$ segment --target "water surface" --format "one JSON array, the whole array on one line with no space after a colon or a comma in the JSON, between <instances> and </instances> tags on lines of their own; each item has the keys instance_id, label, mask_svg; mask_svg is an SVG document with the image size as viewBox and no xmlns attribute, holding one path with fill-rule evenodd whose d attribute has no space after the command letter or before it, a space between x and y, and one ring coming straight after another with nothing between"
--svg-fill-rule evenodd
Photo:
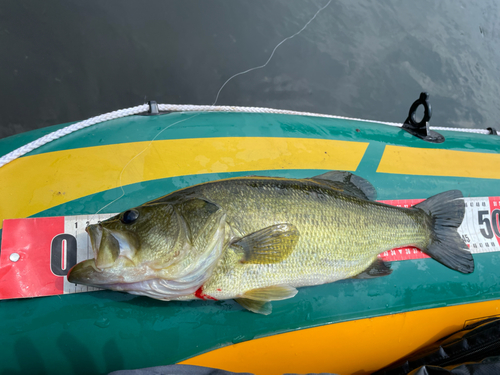
<instances>
[{"instance_id":1,"label":"water surface","mask_svg":"<svg viewBox=\"0 0 500 375\"><path fill-rule=\"evenodd\" d=\"M0 137L59 123L81 120L110 111L141 104L150 99L162 103L195 104L212 104L222 83L233 74L264 63L280 41L298 31L327 0L278 0L178 0L174 1L96 0L79 1L75 0L30 1L4 0L0 5ZM236 78L225 87L218 101L220 105L258 106L314 112L402 123L407 116L409 107L422 90L430 93L433 110L431 125L438 126L483 128L500 126L500 3L493 0L425 1L416 2L335 0L303 32L281 46L267 67Z\"/></svg>"}]
</instances>

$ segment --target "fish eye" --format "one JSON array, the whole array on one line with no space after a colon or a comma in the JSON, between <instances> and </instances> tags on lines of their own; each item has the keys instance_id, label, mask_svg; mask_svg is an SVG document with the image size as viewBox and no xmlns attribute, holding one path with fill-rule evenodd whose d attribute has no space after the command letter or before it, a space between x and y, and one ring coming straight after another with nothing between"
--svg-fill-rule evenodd
<instances>
[{"instance_id":1,"label":"fish eye","mask_svg":"<svg viewBox=\"0 0 500 375\"><path fill-rule=\"evenodd\" d=\"M138 219L139 215L139 214L138 210L134 209L130 209L130 210L125 211L122 215L120 219L122 223L126 224L130 224L134 222Z\"/></svg>"}]
</instances>

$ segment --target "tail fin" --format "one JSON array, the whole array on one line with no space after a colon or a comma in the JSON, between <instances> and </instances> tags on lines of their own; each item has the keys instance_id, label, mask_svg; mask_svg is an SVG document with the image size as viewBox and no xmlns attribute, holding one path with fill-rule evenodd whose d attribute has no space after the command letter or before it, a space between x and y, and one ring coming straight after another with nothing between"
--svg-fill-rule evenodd
<instances>
[{"instance_id":1,"label":"tail fin","mask_svg":"<svg viewBox=\"0 0 500 375\"><path fill-rule=\"evenodd\" d=\"M435 195L413 207L421 209L430 216L432 233L430 246L423 251L439 262L448 267L463 273L472 273L474 269L474 260L467 246L458 234L457 229L461 224L465 214L465 206L462 193L458 190L452 190Z\"/></svg>"}]
</instances>

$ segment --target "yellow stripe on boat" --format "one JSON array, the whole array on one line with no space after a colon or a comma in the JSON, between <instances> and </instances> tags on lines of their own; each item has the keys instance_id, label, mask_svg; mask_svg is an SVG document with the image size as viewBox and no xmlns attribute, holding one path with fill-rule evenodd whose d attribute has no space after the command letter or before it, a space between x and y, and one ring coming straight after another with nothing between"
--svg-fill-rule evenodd
<instances>
[{"instance_id":1,"label":"yellow stripe on boat","mask_svg":"<svg viewBox=\"0 0 500 375\"><path fill-rule=\"evenodd\" d=\"M249 372L257 375L264 374L268 375L288 373L318 373L327 372L343 374L369 374L420 348L430 344L443 337L462 328L480 317L488 317L500 314L500 300L491 301L402 313L321 326L251 340L221 348L189 359L179 363L184 364L211 367L237 372Z\"/></svg>"},{"instance_id":2,"label":"yellow stripe on boat","mask_svg":"<svg viewBox=\"0 0 500 375\"><path fill-rule=\"evenodd\" d=\"M55 206L92 194L119 187L121 173L121 185L125 185L163 178L196 174L287 169L356 170L368 146L368 142L361 142L300 138L257 137L225 137L217 138L178 139L117 144L65 150L52 152L20 158L0 169L0 178L4 183L0 184L0 220L26 217Z\"/></svg>"},{"instance_id":3,"label":"yellow stripe on boat","mask_svg":"<svg viewBox=\"0 0 500 375\"><path fill-rule=\"evenodd\" d=\"M378 167L377 172L399 174L441 176L500 179L500 154L459 151L439 149L427 149L386 145L383 155Z\"/></svg>"}]
</instances>

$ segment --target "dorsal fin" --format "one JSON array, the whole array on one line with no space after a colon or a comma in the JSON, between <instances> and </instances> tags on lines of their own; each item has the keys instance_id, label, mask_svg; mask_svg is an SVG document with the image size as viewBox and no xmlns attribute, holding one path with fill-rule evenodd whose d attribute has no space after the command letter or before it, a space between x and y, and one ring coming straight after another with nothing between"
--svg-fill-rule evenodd
<instances>
[{"instance_id":1,"label":"dorsal fin","mask_svg":"<svg viewBox=\"0 0 500 375\"><path fill-rule=\"evenodd\" d=\"M311 178L317 182L326 184L336 189L341 189L344 193L352 195L362 199L375 200L377 196L376 190L370 182L358 176L346 171L331 171Z\"/></svg>"}]
</instances>

